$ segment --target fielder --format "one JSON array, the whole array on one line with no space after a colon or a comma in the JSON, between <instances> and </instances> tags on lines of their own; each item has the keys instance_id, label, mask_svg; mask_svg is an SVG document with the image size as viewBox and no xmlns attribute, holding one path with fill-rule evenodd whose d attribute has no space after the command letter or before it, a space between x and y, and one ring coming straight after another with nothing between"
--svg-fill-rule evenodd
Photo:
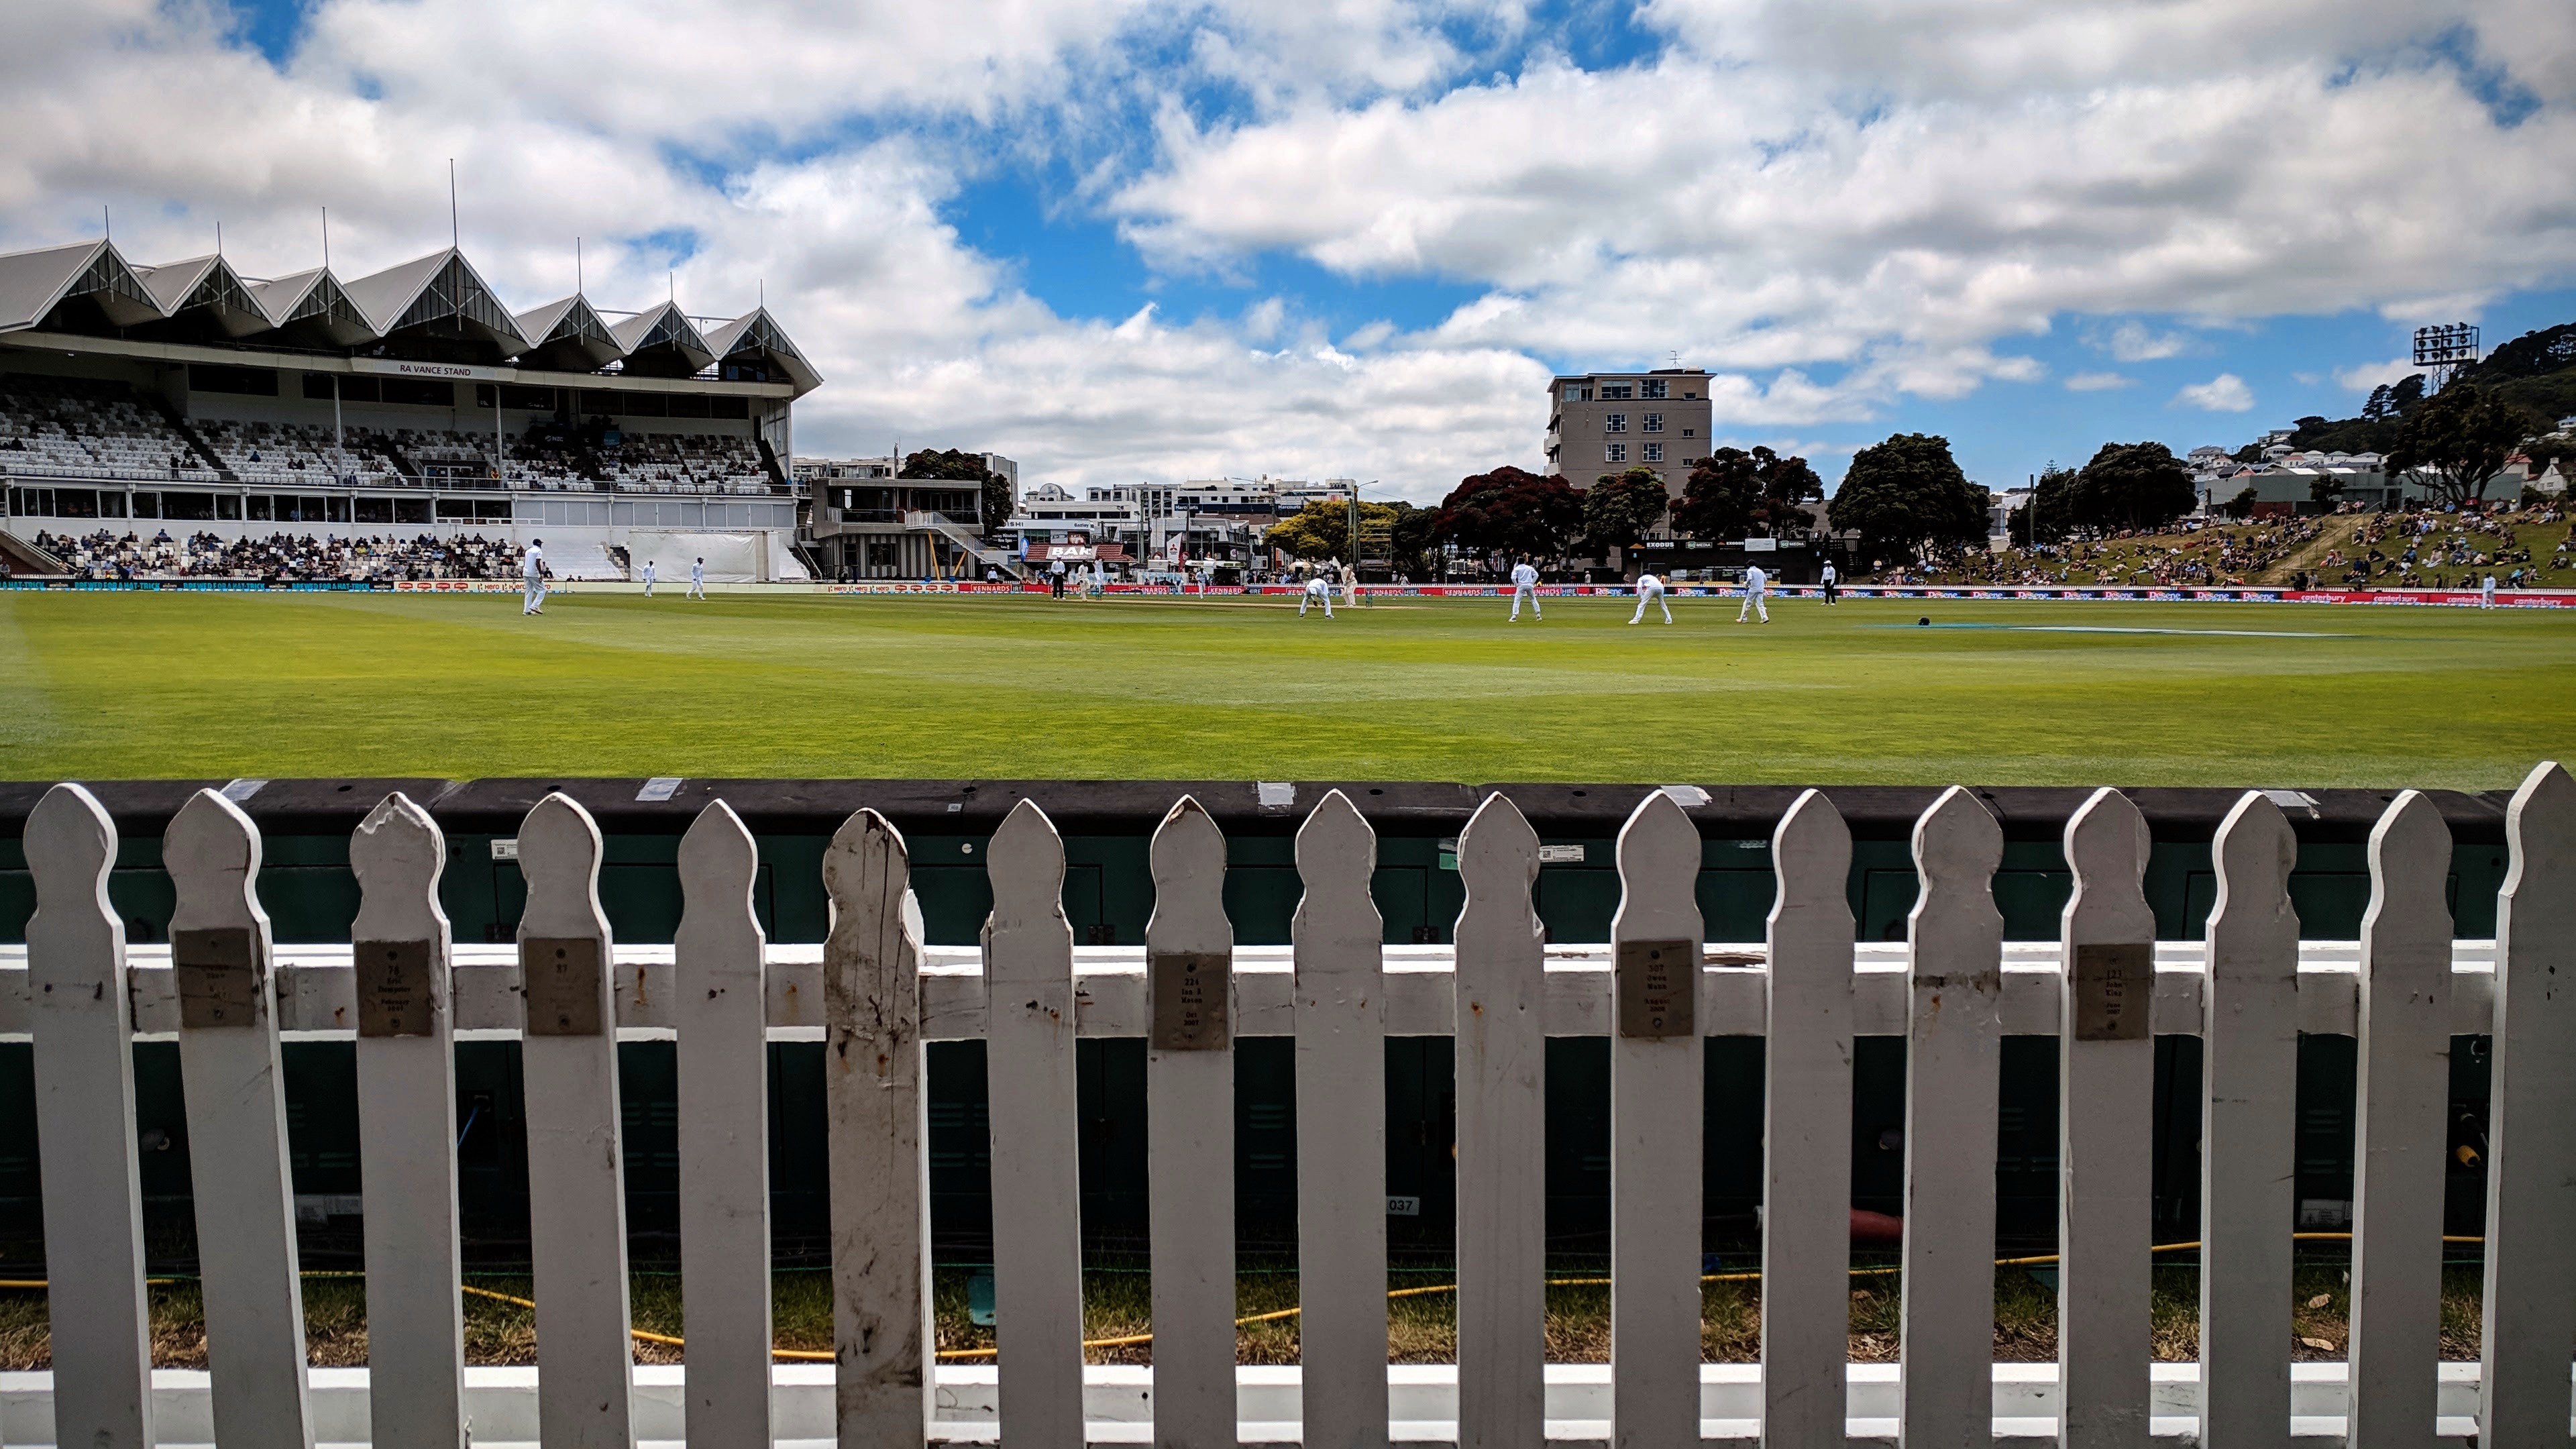
<instances>
[{"instance_id":1,"label":"fielder","mask_svg":"<svg viewBox=\"0 0 2576 1449\"><path fill-rule=\"evenodd\" d=\"M1326 619L1333 619L1332 585L1324 575L1318 573L1308 579L1304 587L1298 612L1300 617L1304 617L1310 605L1320 601Z\"/></svg>"},{"instance_id":2,"label":"fielder","mask_svg":"<svg viewBox=\"0 0 2576 1449\"><path fill-rule=\"evenodd\" d=\"M1760 623L1768 623L1766 602L1767 576L1759 565L1750 565L1746 570L1743 587L1743 601L1740 605L1738 623L1745 622L1748 612L1758 617Z\"/></svg>"},{"instance_id":3,"label":"fielder","mask_svg":"<svg viewBox=\"0 0 2576 1449\"><path fill-rule=\"evenodd\" d=\"M643 564L642 577L645 598L651 599L656 578L656 566L653 560L649 559Z\"/></svg>"},{"instance_id":4,"label":"fielder","mask_svg":"<svg viewBox=\"0 0 2576 1449\"><path fill-rule=\"evenodd\" d=\"M2496 607L2497 580L2490 572L2484 576L2480 588L2480 608L2491 609Z\"/></svg>"},{"instance_id":5,"label":"fielder","mask_svg":"<svg viewBox=\"0 0 2576 1449\"><path fill-rule=\"evenodd\" d=\"M1344 595L1345 606L1356 606L1359 602L1357 594L1358 576L1355 566L1346 563L1341 566L1340 574Z\"/></svg>"},{"instance_id":6,"label":"fielder","mask_svg":"<svg viewBox=\"0 0 2576 1449\"><path fill-rule=\"evenodd\" d=\"M1517 621L1524 597L1528 601L1534 620L1543 619L1536 590L1539 575L1530 563L1525 560L1515 564L1509 577L1513 587L1512 608L1508 622Z\"/></svg>"},{"instance_id":7,"label":"fielder","mask_svg":"<svg viewBox=\"0 0 2576 1449\"><path fill-rule=\"evenodd\" d=\"M541 613L546 592L541 538L532 540L523 557L524 583L523 616L533 616Z\"/></svg>"},{"instance_id":8,"label":"fielder","mask_svg":"<svg viewBox=\"0 0 2576 1449\"><path fill-rule=\"evenodd\" d=\"M704 588L704 562L702 556L694 559L691 567L689 592L686 597L703 600L707 597Z\"/></svg>"},{"instance_id":9,"label":"fielder","mask_svg":"<svg viewBox=\"0 0 2576 1449\"><path fill-rule=\"evenodd\" d=\"M1642 573L1636 582L1638 601L1636 612L1628 622L1633 625L1643 622L1649 603L1661 608L1665 622L1669 624L1673 622L1666 596L1666 587L1660 578L1650 573Z\"/></svg>"}]
</instances>

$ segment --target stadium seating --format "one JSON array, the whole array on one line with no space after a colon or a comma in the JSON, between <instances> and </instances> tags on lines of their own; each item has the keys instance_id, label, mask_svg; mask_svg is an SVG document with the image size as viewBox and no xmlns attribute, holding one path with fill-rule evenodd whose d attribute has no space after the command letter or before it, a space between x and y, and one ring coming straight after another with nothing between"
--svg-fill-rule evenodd
<instances>
[{"instance_id":1,"label":"stadium seating","mask_svg":"<svg viewBox=\"0 0 2576 1449\"><path fill-rule=\"evenodd\" d=\"M218 475L204 467L187 440L163 416L120 383L12 374L0 392L0 472L76 477L211 481Z\"/></svg>"},{"instance_id":2,"label":"stadium seating","mask_svg":"<svg viewBox=\"0 0 2576 1449\"><path fill-rule=\"evenodd\" d=\"M517 579L521 572L521 552L516 545L475 536L443 539L425 535L410 539L331 538L278 534L262 538L226 540L204 532L176 540L164 529L147 539L132 532L119 535L103 530L84 536L36 535L35 544L69 563L76 574L99 579L220 578L287 580Z\"/></svg>"}]
</instances>

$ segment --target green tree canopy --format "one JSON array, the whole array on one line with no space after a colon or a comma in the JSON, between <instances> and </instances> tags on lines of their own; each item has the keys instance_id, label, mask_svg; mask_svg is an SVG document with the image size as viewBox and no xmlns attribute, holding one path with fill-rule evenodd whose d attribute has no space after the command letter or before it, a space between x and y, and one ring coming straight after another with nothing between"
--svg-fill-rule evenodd
<instances>
[{"instance_id":1,"label":"green tree canopy","mask_svg":"<svg viewBox=\"0 0 2576 1449\"><path fill-rule=\"evenodd\" d=\"M2460 503L2474 501L2522 439L2526 428L2517 413L2472 385L2454 384L2426 399L2403 418L2397 443L2386 453L2385 468L2390 475L2419 471L2443 502Z\"/></svg>"},{"instance_id":2,"label":"green tree canopy","mask_svg":"<svg viewBox=\"0 0 2576 1449\"><path fill-rule=\"evenodd\" d=\"M2075 527L2071 498L2078 471L2060 466L2052 459L2036 478L2032 497L2008 516L2008 533L2013 544L2025 547L2064 540Z\"/></svg>"},{"instance_id":3,"label":"green tree canopy","mask_svg":"<svg viewBox=\"0 0 2576 1449\"><path fill-rule=\"evenodd\" d=\"M1016 501L1010 479L986 466L983 455L954 449L938 450L922 449L905 456L898 470L899 478L959 481L977 483L980 493L981 532L989 537L1000 529L1013 510Z\"/></svg>"},{"instance_id":4,"label":"green tree canopy","mask_svg":"<svg viewBox=\"0 0 2576 1449\"><path fill-rule=\"evenodd\" d=\"M1864 553L1915 555L1931 546L1979 543L1987 536L1987 491L1968 481L1952 456L1945 436L1899 433L1856 454L1828 508L1833 528L1859 532Z\"/></svg>"},{"instance_id":5,"label":"green tree canopy","mask_svg":"<svg viewBox=\"0 0 2576 1449\"><path fill-rule=\"evenodd\" d=\"M1349 537L1348 502L1318 499L1270 527L1263 535L1263 541L1296 557L1312 560L1333 559L1353 562L1356 556ZM1385 525L1401 565L1407 519L1425 512L1405 503L1363 502L1359 504L1364 532Z\"/></svg>"},{"instance_id":6,"label":"green tree canopy","mask_svg":"<svg viewBox=\"0 0 2576 1449\"><path fill-rule=\"evenodd\" d=\"M1669 499L1660 476L1651 469L1635 467L1618 474L1601 474L1592 488L1583 491L1584 531L1587 547L1613 552L1623 551L1666 515Z\"/></svg>"},{"instance_id":7,"label":"green tree canopy","mask_svg":"<svg viewBox=\"0 0 2576 1449\"><path fill-rule=\"evenodd\" d=\"M1443 501L1432 522L1431 538L1481 556L1498 554L1553 561L1562 559L1584 528L1582 496L1561 476L1543 477L1506 465L1488 473L1465 478Z\"/></svg>"},{"instance_id":8,"label":"green tree canopy","mask_svg":"<svg viewBox=\"0 0 2576 1449\"><path fill-rule=\"evenodd\" d=\"M1778 536L1800 536L1811 530L1811 516L1802 505L1823 498L1822 481L1803 457L1782 456L1765 445L1749 450L1722 448L1695 462L1680 500L1672 506L1676 529L1704 540L1738 538L1757 532Z\"/></svg>"},{"instance_id":9,"label":"green tree canopy","mask_svg":"<svg viewBox=\"0 0 2576 1449\"><path fill-rule=\"evenodd\" d=\"M2164 443L2141 442L2134 444L2106 443L2075 477L2068 503L2075 525L2107 532L2123 529L2143 530L2158 527L2191 511L2197 501L2189 468L2178 460Z\"/></svg>"}]
</instances>

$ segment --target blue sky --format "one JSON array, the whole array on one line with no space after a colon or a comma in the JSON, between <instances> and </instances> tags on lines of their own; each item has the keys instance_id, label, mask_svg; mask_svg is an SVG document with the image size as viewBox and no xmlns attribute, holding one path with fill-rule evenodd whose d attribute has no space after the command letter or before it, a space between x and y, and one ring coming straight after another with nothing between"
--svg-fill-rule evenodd
<instances>
[{"instance_id":1,"label":"blue sky","mask_svg":"<svg viewBox=\"0 0 2576 1449\"><path fill-rule=\"evenodd\" d=\"M958 0L931 11L637 3L612 11L518 0L241 0L228 10L113 0L22 15L0 60L0 115L25 159L0 168L0 238L19 246L63 239L115 204L120 244L145 261L201 250L216 221L249 271L303 265L323 205L346 273L444 243L446 158L459 160L468 251L519 306L558 294L576 234L600 305L639 305L672 283L695 311L730 313L762 294L831 380L798 409L801 452L873 452L891 438L1010 452L1028 477L1080 484L1214 475L1359 476L1428 499L1471 470L1538 460L1547 374L1682 361L1716 371L1720 438L1805 451L1833 479L1852 450L1899 430L1945 433L1973 477L2000 486L2116 439L2233 445L2303 414L2350 415L2424 321L2475 320L2490 342L2576 318L2576 33L2561 0L2004 0L1944 9L1896 0L1666 0L1580 5L1493 0L1366 0L1286 9L1244 0Z\"/></svg>"}]
</instances>

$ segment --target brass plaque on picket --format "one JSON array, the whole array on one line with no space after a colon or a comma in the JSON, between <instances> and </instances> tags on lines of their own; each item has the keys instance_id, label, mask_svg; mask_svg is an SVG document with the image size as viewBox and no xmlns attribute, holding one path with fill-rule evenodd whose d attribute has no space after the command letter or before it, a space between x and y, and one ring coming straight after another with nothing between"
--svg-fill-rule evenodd
<instances>
[{"instance_id":1,"label":"brass plaque on picket","mask_svg":"<svg viewBox=\"0 0 2576 1449\"><path fill-rule=\"evenodd\" d=\"M1220 1050L1230 1045L1229 989L1230 954L1221 952L1154 953L1149 959L1149 985L1152 996L1151 1047L1159 1051Z\"/></svg>"},{"instance_id":2,"label":"brass plaque on picket","mask_svg":"<svg viewBox=\"0 0 2576 1449\"><path fill-rule=\"evenodd\" d=\"M252 929L235 927L173 931L172 936L172 963L180 998L183 1028L248 1027L258 1022L258 993L261 981Z\"/></svg>"},{"instance_id":3,"label":"brass plaque on picket","mask_svg":"<svg viewBox=\"0 0 2576 1449\"><path fill-rule=\"evenodd\" d=\"M520 943L526 1013L525 1033L530 1036L596 1036L606 1030L602 954L597 938L527 938Z\"/></svg>"},{"instance_id":4,"label":"brass plaque on picket","mask_svg":"<svg viewBox=\"0 0 2576 1449\"><path fill-rule=\"evenodd\" d=\"M1691 941L1624 941L1615 946L1614 970L1619 1036L1648 1039L1689 1036L1695 1031L1695 992L1700 946Z\"/></svg>"},{"instance_id":5,"label":"brass plaque on picket","mask_svg":"<svg viewBox=\"0 0 2576 1449\"><path fill-rule=\"evenodd\" d=\"M358 942L352 946L358 999L358 1034L362 1037L429 1036L436 1032L441 1007L432 978L433 944L427 940Z\"/></svg>"},{"instance_id":6,"label":"brass plaque on picket","mask_svg":"<svg viewBox=\"0 0 2576 1449\"><path fill-rule=\"evenodd\" d=\"M2153 949L2150 943L2078 943L2075 948L2075 1036L2077 1041L2139 1041L2151 1038L2150 1014L2154 985Z\"/></svg>"}]
</instances>

